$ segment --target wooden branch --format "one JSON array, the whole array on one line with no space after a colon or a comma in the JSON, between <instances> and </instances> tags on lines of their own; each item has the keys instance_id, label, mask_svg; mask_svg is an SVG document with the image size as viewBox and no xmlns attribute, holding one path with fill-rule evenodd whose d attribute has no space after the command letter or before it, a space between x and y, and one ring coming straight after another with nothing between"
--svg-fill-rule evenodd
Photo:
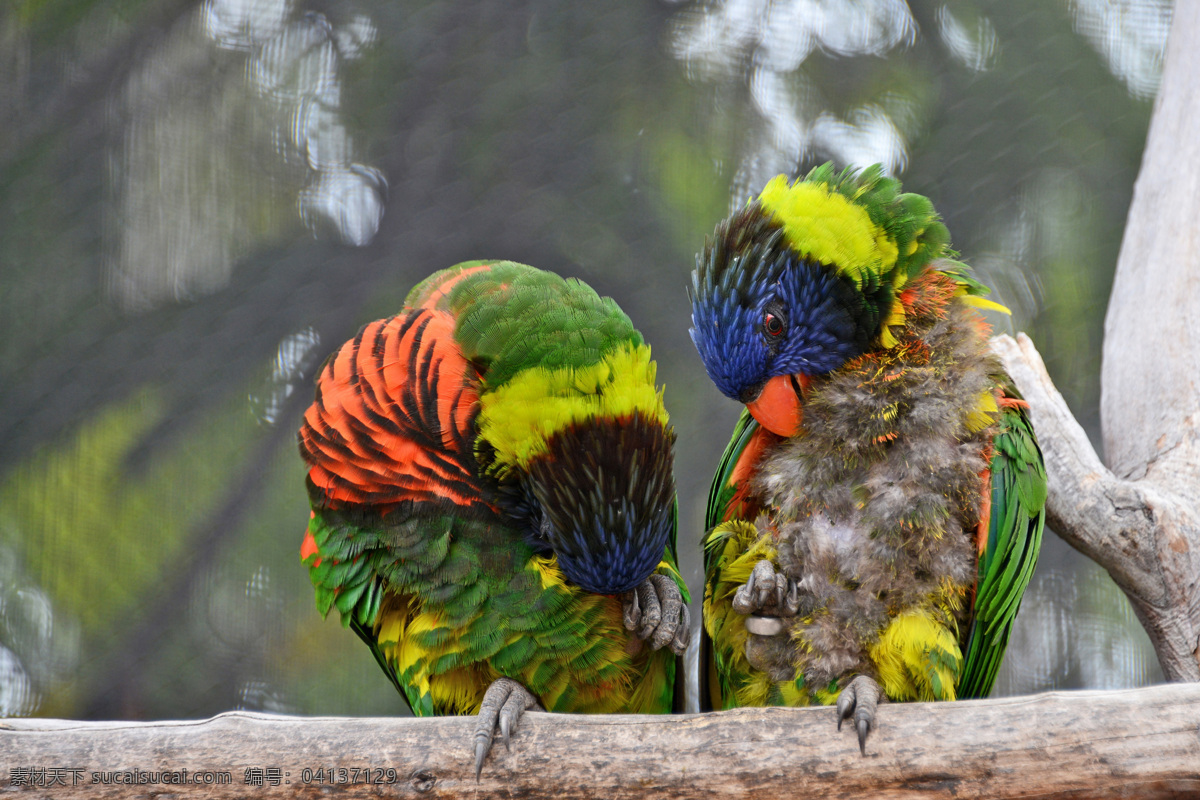
<instances>
[{"instance_id":1,"label":"wooden branch","mask_svg":"<svg viewBox=\"0 0 1200 800\"><path fill-rule=\"evenodd\" d=\"M1015 340L1005 334L992 339L992 349L999 354L1021 393L1030 404L1031 417L1045 457L1049 482L1048 513L1050 525L1069 543L1108 569L1115 579L1130 593L1148 596L1155 595L1153 548L1139 546L1153 536L1153 529L1143 512L1147 502L1134 482L1117 478L1102 462L1049 376L1042 359L1029 337L1022 333Z\"/></svg>"},{"instance_id":2,"label":"wooden branch","mask_svg":"<svg viewBox=\"0 0 1200 800\"><path fill-rule=\"evenodd\" d=\"M863 758L850 725L837 732L832 708L766 708L681 716L584 716L531 713L524 718L508 753L498 742L478 784L473 777L470 718L298 718L232 711L203 721L135 723L13 719L0 731L1 785L16 794L27 780L38 782L27 795L41 798L260 797L417 797L508 796L574 798L716 797L753 800L806 797L879 798L1167 798L1200 796L1200 684L1175 684L1135 690L1063 692L993 700L883 705ZM230 777L226 784L92 783L185 768L191 778L209 772ZM46 785L49 773L66 784Z\"/></svg>"}]
</instances>

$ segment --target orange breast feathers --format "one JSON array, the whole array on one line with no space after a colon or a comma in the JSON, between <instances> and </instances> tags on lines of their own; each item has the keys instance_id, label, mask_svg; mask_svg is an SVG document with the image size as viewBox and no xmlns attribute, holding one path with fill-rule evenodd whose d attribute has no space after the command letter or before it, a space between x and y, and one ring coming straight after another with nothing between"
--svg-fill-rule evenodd
<instances>
[{"instance_id":1,"label":"orange breast feathers","mask_svg":"<svg viewBox=\"0 0 1200 800\"><path fill-rule=\"evenodd\" d=\"M300 451L308 463L314 502L324 507L372 506L384 515L406 501L486 509L480 490L474 454L474 419L478 412L479 375L461 354L453 338L454 320L447 312L411 308L393 317L367 324L326 362L317 381L316 399L305 414L300 433Z\"/></svg>"},{"instance_id":2,"label":"orange breast feathers","mask_svg":"<svg viewBox=\"0 0 1200 800\"><path fill-rule=\"evenodd\" d=\"M722 521L737 519L752 521L761 511L759 504L752 496L751 477L767 447L779 442L782 438L761 426L752 436L736 462L726 485L736 489L723 510Z\"/></svg>"}]
</instances>

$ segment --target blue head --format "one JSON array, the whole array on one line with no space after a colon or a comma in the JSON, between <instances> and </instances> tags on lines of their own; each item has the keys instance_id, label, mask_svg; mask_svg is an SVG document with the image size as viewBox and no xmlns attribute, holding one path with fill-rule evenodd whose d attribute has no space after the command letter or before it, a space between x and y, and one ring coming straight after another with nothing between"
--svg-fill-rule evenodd
<instances>
[{"instance_id":1,"label":"blue head","mask_svg":"<svg viewBox=\"0 0 1200 800\"><path fill-rule=\"evenodd\" d=\"M692 337L710 378L724 395L746 404L764 426L788 436L795 427L762 419L755 404L766 389L782 394L771 399L772 404L791 392L799 409L801 388L811 376L825 375L866 350L879 331L884 298L866 294L848 277L838 275L833 267L799 255L786 245L782 228L755 202L718 225L714 239L707 242L692 277Z\"/></svg>"}]
</instances>

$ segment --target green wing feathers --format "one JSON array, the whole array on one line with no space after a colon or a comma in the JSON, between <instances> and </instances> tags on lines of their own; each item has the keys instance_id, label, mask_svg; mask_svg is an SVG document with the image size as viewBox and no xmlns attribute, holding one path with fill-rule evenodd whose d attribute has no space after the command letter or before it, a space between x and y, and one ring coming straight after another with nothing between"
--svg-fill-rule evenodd
<instances>
[{"instance_id":1,"label":"green wing feathers","mask_svg":"<svg viewBox=\"0 0 1200 800\"><path fill-rule=\"evenodd\" d=\"M321 614L336 609L344 625L352 627L367 643L383 669L418 715L475 713L489 683L502 674L517 679L537 695L549 711L663 713L672 710L677 661L669 651L653 651L642 643L631 649L618 599L584 592L565 582L552 557L538 556L514 534L493 522L450 517L415 516L402 523L372 526L341 518L337 512L313 513L304 552ZM683 585L671 551L658 570Z\"/></svg>"},{"instance_id":2,"label":"green wing feathers","mask_svg":"<svg viewBox=\"0 0 1200 800\"><path fill-rule=\"evenodd\" d=\"M1021 599L1035 568L1044 527L1047 480L1043 460L1022 401L1004 397L991 462L991 504L986 543L980 555L974 620L965 652L965 662L958 692L961 698L986 697L990 693L1004 654Z\"/></svg>"}]
</instances>

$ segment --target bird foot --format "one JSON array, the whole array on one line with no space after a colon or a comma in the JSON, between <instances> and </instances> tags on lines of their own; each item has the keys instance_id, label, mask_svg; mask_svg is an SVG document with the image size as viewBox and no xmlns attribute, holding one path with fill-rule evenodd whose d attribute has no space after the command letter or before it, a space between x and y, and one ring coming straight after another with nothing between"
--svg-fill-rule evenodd
<instances>
[{"instance_id":1,"label":"bird foot","mask_svg":"<svg viewBox=\"0 0 1200 800\"><path fill-rule=\"evenodd\" d=\"M739 587L732 602L733 609L740 614L769 618L794 616L798 613L800 602L798 584L777 571L771 561L762 559L755 565L747 582Z\"/></svg>"},{"instance_id":2,"label":"bird foot","mask_svg":"<svg viewBox=\"0 0 1200 800\"><path fill-rule=\"evenodd\" d=\"M865 741L874 723L875 712L879 704L886 701L886 696L878 682L868 676L858 675L841 691L836 706L839 732L843 721L853 716L861 752L865 757Z\"/></svg>"},{"instance_id":3,"label":"bird foot","mask_svg":"<svg viewBox=\"0 0 1200 800\"><path fill-rule=\"evenodd\" d=\"M633 631L642 640L650 639L651 646L656 650L668 645L675 654L682 655L689 645L691 631L689 610L676 583L670 577L659 574L652 574L637 587L621 595L624 625L627 630Z\"/></svg>"},{"instance_id":4,"label":"bird foot","mask_svg":"<svg viewBox=\"0 0 1200 800\"><path fill-rule=\"evenodd\" d=\"M476 779L479 780L483 763L491 747L497 728L507 751L510 737L524 711L529 709L544 710L534 695L518 682L509 678L501 677L494 681L486 691L477 717L474 731Z\"/></svg>"}]
</instances>

